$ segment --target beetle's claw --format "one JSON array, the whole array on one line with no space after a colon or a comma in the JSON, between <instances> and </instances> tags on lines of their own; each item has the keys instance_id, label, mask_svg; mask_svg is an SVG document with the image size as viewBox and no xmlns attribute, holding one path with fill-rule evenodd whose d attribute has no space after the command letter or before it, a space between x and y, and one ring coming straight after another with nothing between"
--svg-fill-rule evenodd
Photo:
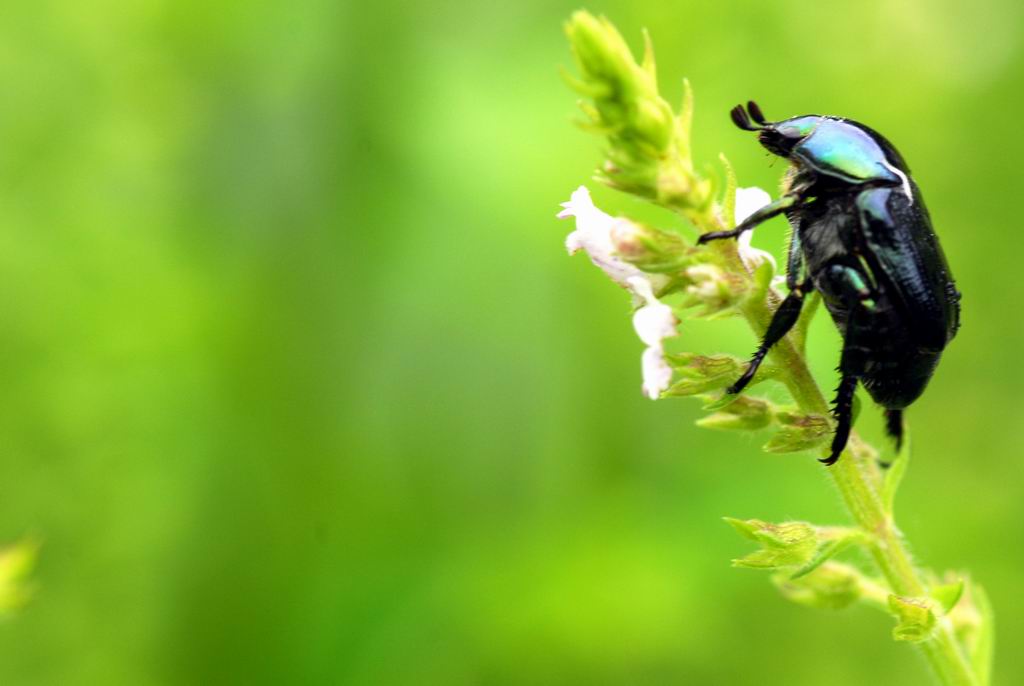
<instances>
[{"instance_id":1,"label":"beetle's claw","mask_svg":"<svg viewBox=\"0 0 1024 686\"><path fill-rule=\"evenodd\" d=\"M729 238L735 238L738 234L734 231L716 231L703 234L699 236L697 241L698 245L704 245L713 240Z\"/></svg>"}]
</instances>

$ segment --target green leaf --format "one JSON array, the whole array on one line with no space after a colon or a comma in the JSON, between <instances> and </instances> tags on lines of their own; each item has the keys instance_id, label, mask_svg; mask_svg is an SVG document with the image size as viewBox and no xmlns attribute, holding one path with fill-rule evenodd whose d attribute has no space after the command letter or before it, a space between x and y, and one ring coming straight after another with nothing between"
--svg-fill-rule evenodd
<instances>
[{"instance_id":1,"label":"green leaf","mask_svg":"<svg viewBox=\"0 0 1024 686\"><path fill-rule=\"evenodd\" d=\"M745 396L739 396L720 411L697 420L696 424L701 427L719 430L746 430L750 431L763 429L771 423L773 418L773 413L771 404L762 399Z\"/></svg>"},{"instance_id":2,"label":"green leaf","mask_svg":"<svg viewBox=\"0 0 1024 686\"><path fill-rule=\"evenodd\" d=\"M893 462L885 473L882 492L883 504L887 513L892 515L896 493L907 469L911 453L911 438L909 432L905 432L901 448Z\"/></svg>"},{"instance_id":3,"label":"green leaf","mask_svg":"<svg viewBox=\"0 0 1024 686\"><path fill-rule=\"evenodd\" d=\"M848 565L830 562L797 579L783 573L773 575L772 580L784 597L794 602L812 607L823 609L844 609L861 598L862 594L860 579L862 575L854 568Z\"/></svg>"},{"instance_id":4,"label":"green leaf","mask_svg":"<svg viewBox=\"0 0 1024 686\"><path fill-rule=\"evenodd\" d=\"M766 260L757 266L753 274L754 288L747 295L747 299L752 302L764 302L771 286L771 282L774 275L774 268L772 264Z\"/></svg>"},{"instance_id":5,"label":"green leaf","mask_svg":"<svg viewBox=\"0 0 1024 686\"><path fill-rule=\"evenodd\" d=\"M737 181L735 173L731 164L724 154L720 154L719 158L725 170L725 187L722 205L723 220L729 228L735 226L735 212Z\"/></svg>"},{"instance_id":6,"label":"green leaf","mask_svg":"<svg viewBox=\"0 0 1024 686\"><path fill-rule=\"evenodd\" d=\"M727 377L720 378L683 378L673 384L663 393L663 397L685 397L703 394L727 387L732 381Z\"/></svg>"},{"instance_id":7,"label":"green leaf","mask_svg":"<svg viewBox=\"0 0 1024 686\"><path fill-rule=\"evenodd\" d=\"M692 122L694 107L694 99L692 87L688 78L683 78L683 93L681 102L680 111L677 117L678 124L677 131L677 143L680 151L685 158L689 158L690 144L690 137L692 129Z\"/></svg>"},{"instance_id":8,"label":"green leaf","mask_svg":"<svg viewBox=\"0 0 1024 686\"><path fill-rule=\"evenodd\" d=\"M757 534L767 523L757 519L745 520L729 517L723 517L723 520L731 526L743 537L756 542L759 540Z\"/></svg>"},{"instance_id":9,"label":"green leaf","mask_svg":"<svg viewBox=\"0 0 1024 686\"><path fill-rule=\"evenodd\" d=\"M771 569L800 566L810 560L818 546L818 538L814 527L806 522L787 522L780 524L773 524L754 519L742 520L726 517L725 521L743 536L760 544L762 549L749 554L743 558L732 560L733 566L740 567Z\"/></svg>"},{"instance_id":10,"label":"green leaf","mask_svg":"<svg viewBox=\"0 0 1024 686\"><path fill-rule=\"evenodd\" d=\"M812 414L807 415L789 412L777 412L776 419L782 426L779 431L775 433L763 447L766 452L773 453L790 453L816 449L826 442L830 438L832 429L829 421L825 416Z\"/></svg>"},{"instance_id":11,"label":"green leaf","mask_svg":"<svg viewBox=\"0 0 1024 686\"><path fill-rule=\"evenodd\" d=\"M920 642L931 638L937 625L937 618L933 609L934 601L929 598L915 598L893 595L888 598L889 611L897 618L897 625L893 630L893 639L899 641Z\"/></svg>"},{"instance_id":12,"label":"green leaf","mask_svg":"<svg viewBox=\"0 0 1024 686\"><path fill-rule=\"evenodd\" d=\"M665 397L676 397L706 394L728 387L740 377L747 367L747 361L728 355L701 355L683 352L666 354L665 359L680 379L665 392ZM740 395L723 394L714 398L705 405L703 409L714 411L729 406L738 399ZM748 388L778 375L780 371L778 367L770 364L762 364Z\"/></svg>"},{"instance_id":13,"label":"green leaf","mask_svg":"<svg viewBox=\"0 0 1024 686\"><path fill-rule=\"evenodd\" d=\"M945 612L950 612L960 599L964 591L964 580L959 578L956 582L934 586L929 589L929 595L940 604Z\"/></svg>"},{"instance_id":14,"label":"green leaf","mask_svg":"<svg viewBox=\"0 0 1024 686\"><path fill-rule=\"evenodd\" d=\"M702 407L703 410L712 411L716 411L728 407L737 401L741 396L738 394L723 393L721 396L709 398L707 402Z\"/></svg>"},{"instance_id":15,"label":"green leaf","mask_svg":"<svg viewBox=\"0 0 1024 686\"><path fill-rule=\"evenodd\" d=\"M666 231L628 220L621 219L614 224L610 234L615 253L625 261L648 273L675 274L693 263L696 250L689 247L678 233Z\"/></svg>"},{"instance_id":16,"label":"green leaf","mask_svg":"<svg viewBox=\"0 0 1024 686\"><path fill-rule=\"evenodd\" d=\"M991 676L995 637L994 612L987 594L981 586L972 582L970 586L970 595L973 603L979 612L980 618L979 626L968 646L970 661L980 686L988 686L991 682Z\"/></svg>"},{"instance_id":17,"label":"green leaf","mask_svg":"<svg viewBox=\"0 0 1024 686\"><path fill-rule=\"evenodd\" d=\"M792 574L790 579L796 580L811 573L821 565L853 545L864 542L866 538L865 534L859 529L843 528L837 530L833 533L836 537L826 542L818 548L815 554L808 563Z\"/></svg>"},{"instance_id":18,"label":"green leaf","mask_svg":"<svg viewBox=\"0 0 1024 686\"><path fill-rule=\"evenodd\" d=\"M656 70L656 64L652 41L649 33L645 27L642 31L644 42L644 52L641 64L641 68L649 74L652 80L656 82L657 75Z\"/></svg>"},{"instance_id":19,"label":"green leaf","mask_svg":"<svg viewBox=\"0 0 1024 686\"><path fill-rule=\"evenodd\" d=\"M666 355L666 360L680 379L665 392L666 397L688 396L706 393L727 387L742 373L745 363L735 357L724 355L705 356L692 353L671 353ZM730 396L729 404L734 400L739 396Z\"/></svg>"}]
</instances>

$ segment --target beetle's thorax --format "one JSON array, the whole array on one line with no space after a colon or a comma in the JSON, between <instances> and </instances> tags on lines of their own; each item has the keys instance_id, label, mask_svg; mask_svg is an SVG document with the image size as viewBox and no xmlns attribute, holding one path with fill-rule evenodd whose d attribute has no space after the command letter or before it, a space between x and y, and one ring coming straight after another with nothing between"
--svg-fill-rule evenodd
<instances>
[{"instance_id":1,"label":"beetle's thorax","mask_svg":"<svg viewBox=\"0 0 1024 686\"><path fill-rule=\"evenodd\" d=\"M792 158L795 147L811 135L825 118L817 115L806 115L785 120L775 123L766 125L759 133L758 137L761 144L772 153L785 158Z\"/></svg>"},{"instance_id":2,"label":"beetle's thorax","mask_svg":"<svg viewBox=\"0 0 1024 686\"><path fill-rule=\"evenodd\" d=\"M829 182L859 186L867 184L901 186L909 198L912 194L907 170L902 158L891 144L871 129L853 121L826 116L806 115L767 125L759 134L759 140L764 147L775 154L788 159L794 164Z\"/></svg>"}]
</instances>

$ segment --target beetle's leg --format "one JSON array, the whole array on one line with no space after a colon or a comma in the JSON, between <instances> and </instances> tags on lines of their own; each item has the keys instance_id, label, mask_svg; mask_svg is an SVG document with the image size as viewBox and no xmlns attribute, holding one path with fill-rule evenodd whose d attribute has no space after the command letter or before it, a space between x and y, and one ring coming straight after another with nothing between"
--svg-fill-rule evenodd
<instances>
[{"instance_id":1,"label":"beetle's leg","mask_svg":"<svg viewBox=\"0 0 1024 686\"><path fill-rule=\"evenodd\" d=\"M782 337L786 335L798 320L805 296L812 288L811 280L807 279L803 283L796 285L782 302L772 317L762 342L753 355L746 370L741 377L725 391L729 394L737 394L745 388L753 378L767 353ZM794 265L790 263L789 269L794 270ZM799 271L799 259L795 269Z\"/></svg>"},{"instance_id":2,"label":"beetle's leg","mask_svg":"<svg viewBox=\"0 0 1024 686\"><path fill-rule=\"evenodd\" d=\"M796 290L800 280L803 264L803 254L798 230L794 227L792 230L787 252L786 282L788 290L792 291Z\"/></svg>"},{"instance_id":3,"label":"beetle's leg","mask_svg":"<svg viewBox=\"0 0 1024 686\"><path fill-rule=\"evenodd\" d=\"M800 278L803 265L803 258L798 235L794 230L788 250L786 277L789 294L780 305L773 316L763 341L756 351L743 375L726 390L731 394L737 394L750 383L767 353L792 327L798 321L804 298L813 286L809 278L801 283Z\"/></svg>"},{"instance_id":4,"label":"beetle's leg","mask_svg":"<svg viewBox=\"0 0 1024 686\"><path fill-rule=\"evenodd\" d=\"M903 433L904 429L903 422L903 410L886 409L885 413L886 423L886 432L895 442L897 452L901 449L903 438Z\"/></svg>"},{"instance_id":5,"label":"beetle's leg","mask_svg":"<svg viewBox=\"0 0 1024 686\"><path fill-rule=\"evenodd\" d=\"M837 423L829 457L819 460L829 467L837 461L847 444L852 426L853 402L856 388L865 365L864 350L857 341L857 331L864 315L870 313L875 306L872 292L862 274L853 267L836 264L827 269L827 278L831 287L841 294L847 305L849 311L843 348L839 368L841 378L834 402L833 415Z\"/></svg>"},{"instance_id":6,"label":"beetle's leg","mask_svg":"<svg viewBox=\"0 0 1024 686\"><path fill-rule=\"evenodd\" d=\"M848 441L852 425L852 415L854 394L858 383L858 377L851 374L843 373L836 394L833 413L837 426L831 446L830 457L819 460L828 467L838 460Z\"/></svg>"},{"instance_id":7,"label":"beetle's leg","mask_svg":"<svg viewBox=\"0 0 1024 686\"><path fill-rule=\"evenodd\" d=\"M758 209L734 229L726 231L716 231L703 234L698 239L698 244L704 244L712 240L734 238L746 231L754 228L759 224L787 211L803 202L802 195L791 193L781 197L775 201Z\"/></svg>"},{"instance_id":8,"label":"beetle's leg","mask_svg":"<svg viewBox=\"0 0 1024 686\"><path fill-rule=\"evenodd\" d=\"M847 334L840 360L839 370L841 377L833 405L833 416L836 421L836 428L829 457L821 460L823 464L830 466L838 460L848 441L853 419L853 401L860 373L863 368L863 351L852 339L849 332L854 329L854 320L859 310L859 304L850 308L850 317L847 323Z\"/></svg>"}]
</instances>

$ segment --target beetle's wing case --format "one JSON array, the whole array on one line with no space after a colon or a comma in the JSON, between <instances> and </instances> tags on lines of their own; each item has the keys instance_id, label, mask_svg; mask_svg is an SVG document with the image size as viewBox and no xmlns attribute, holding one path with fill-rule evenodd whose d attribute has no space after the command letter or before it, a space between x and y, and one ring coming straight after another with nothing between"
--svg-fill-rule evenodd
<instances>
[{"instance_id":1,"label":"beetle's wing case","mask_svg":"<svg viewBox=\"0 0 1024 686\"><path fill-rule=\"evenodd\" d=\"M947 263L916 185L912 183L912 195L908 196L901 187L877 187L867 189L858 194L856 201L864 245L863 256L877 280L885 284L890 295L904 313L912 338L925 350L941 351L953 337L959 325L959 299Z\"/></svg>"}]
</instances>

